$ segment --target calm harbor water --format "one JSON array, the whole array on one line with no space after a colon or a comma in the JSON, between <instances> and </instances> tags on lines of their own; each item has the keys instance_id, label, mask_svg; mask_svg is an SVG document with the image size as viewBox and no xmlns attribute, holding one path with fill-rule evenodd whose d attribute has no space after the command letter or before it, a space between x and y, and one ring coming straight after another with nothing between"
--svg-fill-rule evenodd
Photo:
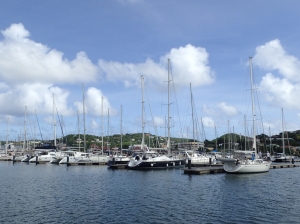
<instances>
[{"instance_id":1,"label":"calm harbor water","mask_svg":"<svg viewBox=\"0 0 300 224\"><path fill-rule=\"evenodd\" d=\"M182 169L157 170L153 171L111 170L104 166L67 166L48 164L35 164L0 162L0 196L1 200L0 207L0 223L141 223L300 223L300 199L299 195L300 173L300 168L280 169L271 170L267 173L238 175L226 174L200 175L184 175Z\"/></svg>"}]
</instances>

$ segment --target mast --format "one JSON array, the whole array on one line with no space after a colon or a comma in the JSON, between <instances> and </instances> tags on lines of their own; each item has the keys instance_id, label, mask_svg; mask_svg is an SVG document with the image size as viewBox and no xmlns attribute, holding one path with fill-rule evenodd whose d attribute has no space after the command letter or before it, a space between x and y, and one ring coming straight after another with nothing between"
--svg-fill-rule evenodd
<instances>
[{"instance_id":1,"label":"mast","mask_svg":"<svg viewBox=\"0 0 300 224\"><path fill-rule=\"evenodd\" d=\"M108 109L108 120L107 133L107 147L109 155L110 155L110 149L109 136L109 130L110 132L109 127L109 107Z\"/></svg>"},{"instance_id":2,"label":"mast","mask_svg":"<svg viewBox=\"0 0 300 224\"><path fill-rule=\"evenodd\" d=\"M54 146L56 146L56 126L55 111L55 106L54 93L53 96L53 121L54 135Z\"/></svg>"},{"instance_id":3,"label":"mast","mask_svg":"<svg viewBox=\"0 0 300 224\"><path fill-rule=\"evenodd\" d=\"M34 120L34 141L33 148L35 148L36 136L36 120ZM36 109L35 112L35 116L37 116L36 113Z\"/></svg>"},{"instance_id":4,"label":"mast","mask_svg":"<svg viewBox=\"0 0 300 224\"><path fill-rule=\"evenodd\" d=\"M141 146L141 150L144 150L144 77L142 74L141 78L141 82L142 98L142 139Z\"/></svg>"},{"instance_id":5,"label":"mast","mask_svg":"<svg viewBox=\"0 0 300 224\"><path fill-rule=\"evenodd\" d=\"M168 134L167 147L168 155L170 155L170 59L168 59Z\"/></svg>"},{"instance_id":6,"label":"mast","mask_svg":"<svg viewBox=\"0 0 300 224\"><path fill-rule=\"evenodd\" d=\"M246 151L246 115L244 115L244 125L245 139L245 147L244 151Z\"/></svg>"},{"instance_id":7,"label":"mast","mask_svg":"<svg viewBox=\"0 0 300 224\"><path fill-rule=\"evenodd\" d=\"M255 152L255 158L257 158L257 154L256 137L256 115L255 111L254 94L254 86L253 82L252 65L252 57L249 57L250 71L251 90L252 106L252 110L253 126L253 148Z\"/></svg>"},{"instance_id":8,"label":"mast","mask_svg":"<svg viewBox=\"0 0 300 224\"><path fill-rule=\"evenodd\" d=\"M121 115L120 128L120 152L122 155L122 104L121 106L121 112L120 117Z\"/></svg>"},{"instance_id":9,"label":"mast","mask_svg":"<svg viewBox=\"0 0 300 224\"><path fill-rule=\"evenodd\" d=\"M191 82L190 84L190 88L191 100L192 116L192 120L193 134L193 140L195 145L195 141L194 130L195 130L194 125L194 120L193 105L193 98L191 86Z\"/></svg>"},{"instance_id":10,"label":"mast","mask_svg":"<svg viewBox=\"0 0 300 224\"><path fill-rule=\"evenodd\" d=\"M217 151L218 146L217 142L218 144L218 136L217 132L216 125L214 122L215 134L216 141L215 144L216 149Z\"/></svg>"},{"instance_id":11,"label":"mast","mask_svg":"<svg viewBox=\"0 0 300 224\"><path fill-rule=\"evenodd\" d=\"M9 128L9 116L7 119L7 133L6 138L5 151L6 156L7 154L8 140L9 136L8 132Z\"/></svg>"},{"instance_id":12,"label":"mast","mask_svg":"<svg viewBox=\"0 0 300 224\"><path fill-rule=\"evenodd\" d=\"M285 148L284 133L284 119L283 108L281 108L282 114L282 142L283 152L285 155Z\"/></svg>"},{"instance_id":13,"label":"mast","mask_svg":"<svg viewBox=\"0 0 300 224\"><path fill-rule=\"evenodd\" d=\"M23 150L27 149L26 148L26 139L27 141L26 137L26 133L27 135L26 130L26 118L27 106L25 106L24 121L24 135Z\"/></svg>"},{"instance_id":14,"label":"mast","mask_svg":"<svg viewBox=\"0 0 300 224\"><path fill-rule=\"evenodd\" d=\"M81 147L80 149L81 145L80 132L80 121L79 112L77 109L77 116L78 130L78 134L79 148L79 153L81 151Z\"/></svg>"},{"instance_id":15,"label":"mast","mask_svg":"<svg viewBox=\"0 0 300 224\"><path fill-rule=\"evenodd\" d=\"M270 126L269 128L269 134L270 138L269 136L270 142L270 153L272 153L272 137L270 129Z\"/></svg>"},{"instance_id":16,"label":"mast","mask_svg":"<svg viewBox=\"0 0 300 224\"><path fill-rule=\"evenodd\" d=\"M84 84L82 84L83 98L83 116L84 130L84 152L86 152L86 133L85 118L85 103L84 88Z\"/></svg>"},{"instance_id":17,"label":"mast","mask_svg":"<svg viewBox=\"0 0 300 224\"><path fill-rule=\"evenodd\" d=\"M103 149L104 145L103 140L103 95L102 97L102 101L101 116L101 130L102 134L101 132L102 136L102 150L101 151L103 156Z\"/></svg>"}]
</instances>

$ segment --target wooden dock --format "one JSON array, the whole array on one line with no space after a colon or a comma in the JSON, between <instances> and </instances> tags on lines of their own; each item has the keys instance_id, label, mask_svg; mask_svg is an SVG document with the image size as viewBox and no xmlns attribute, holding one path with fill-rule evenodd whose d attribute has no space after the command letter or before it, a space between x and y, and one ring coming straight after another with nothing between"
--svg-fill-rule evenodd
<instances>
[{"instance_id":1,"label":"wooden dock","mask_svg":"<svg viewBox=\"0 0 300 224\"><path fill-rule=\"evenodd\" d=\"M108 166L108 168L113 169L127 169L128 167L128 165L126 164L112 164Z\"/></svg>"},{"instance_id":2,"label":"wooden dock","mask_svg":"<svg viewBox=\"0 0 300 224\"><path fill-rule=\"evenodd\" d=\"M12 161L12 156L1 156L0 159L0 161Z\"/></svg>"},{"instance_id":3,"label":"wooden dock","mask_svg":"<svg viewBox=\"0 0 300 224\"><path fill-rule=\"evenodd\" d=\"M223 169L223 165L205 165L207 166L196 167L186 168L182 169L184 170L184 174L189 174L189 175L193 174L197 175L206 174L210 174L225 173L225 170ZM299 164L285 163L277 163L275 164L271 164L270 169L290 168L293 168L300 167L300 165Z\"/></svg>"},{"instance_id":4,"label":"wooden dock","mask_svg":"<svg viewBox=\"0 0 300 224\"><path fill-rule=\"evenodd\" d=\"M77 163L67 163L62 165L73 166L88 166L99 165L97 166L102 165L107 165L107 163L103 162L81 162Z\"/></svg>"}]
</instances>

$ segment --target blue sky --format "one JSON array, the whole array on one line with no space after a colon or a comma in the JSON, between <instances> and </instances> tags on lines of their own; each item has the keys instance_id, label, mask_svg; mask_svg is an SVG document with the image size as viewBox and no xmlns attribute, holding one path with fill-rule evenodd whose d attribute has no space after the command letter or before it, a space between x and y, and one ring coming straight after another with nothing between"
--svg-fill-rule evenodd
<instances>
[{"instance_id":1,"label":"blue sky","mask_svg":"<svg viewBox=\"0 0 300 224\"><path fill-rule=\"evenodd\" d=\"M24 123L26 123L27 138L40 137L40 128L44 139L53 139L53 95L55 104L55 111L59 115L65 134L83 133L83 91L85 96L86 116L86 133L98 135L115 134L123 133L141 132L141 75L145 75L145 131L160 135L165 135L167 108L167 58L171 60L171 70L174 88L171 92L171 135L175 137L193 137L191 116L190 95L190 83L195 104L194 115L199 121L194 130L195 135L199 140L212 139L227 132L245 133L244 115L246 115L246 130L251 133L251 118L249 73L248 56L253 57L253 73L255 78L259 103L256 109L259 124L263 120L264 132L275 134L282 131L281 107L284 111L284 129L289 130L298 130L300 122L299 105L300 86L299 17L300 1L244 1L232 0L224 1L134 0L86 1L56 0L34 1L9 0L0 2L0 116L1 130L0 139L5 140L8 133L10 141L24 136ZM58 138L62 135L58 118L56 118ZM26 122L23 121L26 107ZM102 98L104 115L102 120ZM262 127L257 133L263 133Z\"/></svg>"}]
</instances>

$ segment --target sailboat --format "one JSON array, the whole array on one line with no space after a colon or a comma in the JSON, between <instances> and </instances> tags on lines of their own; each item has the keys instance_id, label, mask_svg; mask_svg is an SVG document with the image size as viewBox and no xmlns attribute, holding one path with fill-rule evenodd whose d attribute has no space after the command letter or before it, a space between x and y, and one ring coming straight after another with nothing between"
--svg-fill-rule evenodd
<instances>
[{"instance_id":1,"label":"sailboat","mask_svg":"<svg viewBox=\"0 0 300 224\"><path fill-rule=\"evenodd\" d=\"M113 168L117 167L117 165L127 165L130 160L131 157L127 156L128 155L123 155L122 150L123 145L122 142L122 104L121 107L121 112L120 133L120 154L116 154L111 156L107 163L108 167Z\"/></svg>"},{"instance_id":2,"label":"sailboat","mask_svg":"<svg viewBox=\"0 0 300 224\"><path fill-rule=\"evenodd\" d=\"M195 151L199 150L197 146L196 150L194 146L191 150L186 150L185 153L187 160L190 160L192 166L193 165L197 165L208 164L214 159L210 156L208 156L204 154L200 154ZM191 82L190 84L191 104L192 114L192 119L193 135L193 139L195 139L195 130L194 125L195 127L194 112L194 101L192 91ZM198 143L197 141L197 145L199 145ZM194 145L195 147L195 144ZM215 163L215 160L214 161Z\"/></svg>"},{"instance_id":3,"label":"sailboat","mask_svg":"<svg viewBox=\"0 0 300 224\"><path fill-rule=\"evenodd\" d=\"M281 109L282 115L282 146L283 148L282 153L276 153L274 156L272 161L275 162L290 162L292 158L290 157L292 156L287 156L285 153L285 140L284 131L285 133L284 128L284 117L283 108Z\"/></svg>"},{"instance_id":4,"label":"sailboat","mask_svg":"<svg viewBox=\"0 0 300 224\"><path fill-rule=\"evenodd\" d=\"M271 163L262 159L261 160L258 156L256 142L256 117L254 103L254 88L253 84L252 67L252 57L249 58L250 71L251 89L252 107L253 129L253 150L251 151L238 151L233 158L219 158L219 160L223 163L224 163L223 167L226 172L229 173L257 173L268 172L270 168ZM249 155L251 156L249 159Z\"/></svg>"},{"instance_id":5,"label":"sailboat","mask_svg":"<svg viewBox=\"0 0 300 224\"><path fill-rule=\"evenodd\" d=\"M180 157L179 155L177 156L171 155L170 150L170 111L169 107L170 107L169 97L170 87L169 88L170 78L169 70L170 64L170 60L168 60L168 134L167 147L168 155L161 155L157 152L153 150L149 150L146 146L146 150L145 151L144 134L144 100L143 96L144 80L144 76L141 77L142 83L142 136L141 149L144 151L142 157L141 155L137 155L131 158L128 164L128 168L131 169L161 169L174 168L183 167L185 164L185 159Z\"/></svg>"},{"instance_id":6,"label":"sailboat","mask_svg":"<svg viewBox=\"0 0 300 224\"><path fill-rule=\"evenodd\" d=\"M83 130L84 128L83 141L84 145L83 148L83 152L80 152L80 142L79 145L79 152L73 151L68 151L64 152L63 157L60 161L59 164L91 164L95 163L102 164L107 164L109 158L108 156L103 154L103 150L101 154L95 154L86 152L86 135L85 116L85 100L84 89L84 85L82 85L83 99L83 126L84 124ZM102 138L102 145L103 143L103 136ZM102 104L102 109L103 107L103 102ZM79 122L78 120L78 124L79 126ZM103 116L103 111L102 114Z\"/></svg>"}]
</instances>

